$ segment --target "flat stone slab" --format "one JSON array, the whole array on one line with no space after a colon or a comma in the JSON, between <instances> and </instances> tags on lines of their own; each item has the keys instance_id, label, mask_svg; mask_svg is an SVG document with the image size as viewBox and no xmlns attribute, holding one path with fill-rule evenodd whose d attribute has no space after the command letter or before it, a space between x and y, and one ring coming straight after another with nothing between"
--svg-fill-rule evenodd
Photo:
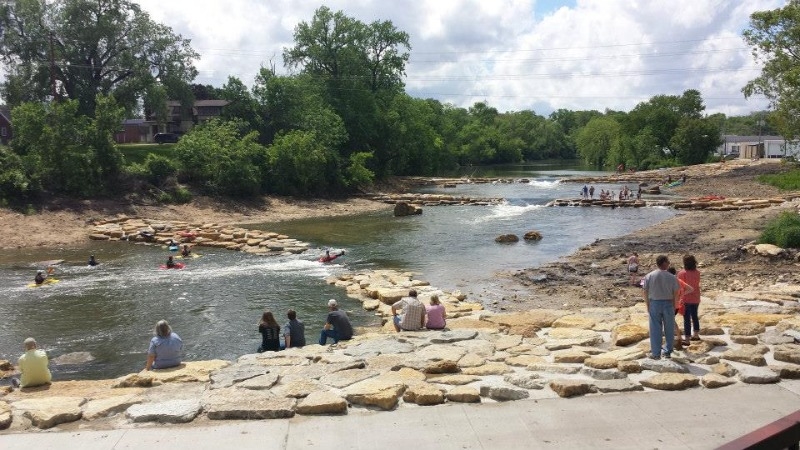
<instances>
[{"instance_id":1,"label":"flat stone slab","mask_svg":"<svg viewBox=\"0 0 800 450\"><path fill-rule=\"evenodd\" d=\"M513 368L505 364L501 363L488 363L482 366L463 368L462 373L466 375L475 375L479 376L494 375L501 375L507 373L514 372Z\"/></svg>"},{"instance_id":2,"label":"flat stone slab","mask_svg":"<svg viewBox=\"0 0 800 450\"><path fill-rule=\"evenodd\" d=\"M538 374L534 373L515 373L511 374L504 375L504 381L515 386L525 389L538 390L543 389L545 382L539 378Z\"/></svg>"},{"instance_id":3,"label":"flat stone slab","mask_svg":"<svg viewBox=\"0 0 800 450\"><path fill-rule=\"evenodd\" d=\"M432 383L436 383L448 385L464 385L478 381L482 380L480 377L472 375L456 374L447 375L428 377L427 381Z\"/></svg>"},{"instance_id":4,"label":"flat stone slab","mask_svg":"<svg viewBox=\"0 0 800 450\"><path fill-rule=\"evenodd\" d=\"M403 397L404 402L409 403L413 403L422 406L434 405L443 403L445 398L442 390L435 386L429 383L422 382L411 386L404 392Z\"/></svg>"},{"instance_id":5,"label":"flat stone slab","mask_svg":"<svg viewBox=\"0 0 800 450\"><path fill-rule=\"evenodd\" d=\"M703 375L700 381L703 387L713 389L735 384L737 380L715 373L711 372Z\"/></svg>"},{"instance_id":6,"label":"flat stone slab","mask_svg":"<svg viewBox=\"0 0 800 450\"><path fill-rule=\"evenodd\" d=\"M282 381L276 386L272 388L271 392L279 396L294 398L303 398L314 392L327 389L327 388L317 381L312 379L299 379L286 382Z\"/></svg>"},{"instance_id":7,"label":"flat stone slab","mask_svg":"<svg viewBox=\"0 0 800 450\"><path fill-rule=\"evenodd\" d=\"M481 396L490 398L497 401L510 401L528 398L530 394L527 390L511 387L488 385L482 385L480 388L480 392Z\"/></svg>"},{"instance_id":8,"label":"flat stone slab","mask_svg":"<svg viewBox=\"0 0 800 450\"><path fill-rule=\"evenodd\" d=\"M345 399L329 391L317 391L311 393L297 404L296 411L298 414L309 415L320 415L343 414L347 414L347 403Z\"/></svg>"},{"instance_id":9,"label":"flat stone slab","mask_svg":"<svg viewBox=\"0 0 800 450\"><path fill-rule=\"evenodd\" d=\"M406 385L398 380L387 379L382 377L377 377L361 381L345 389L345 398L351 403L364 406L376 407L383 410L390 410L395 408L398 403L398 397L404 392Z\"/></svg>"},{"instance_id":10,"label":"flat stone slab","mask_svg":"<svg viewBox=\"0 0 800 450\"><path fill-rule=\"evenodd\" d=\"M473 339L478 335L477 331L471 330L452 330L450 331L438 332L428 340L433 344L446 344Z\"/></svg>"},{"instance_id":11,"label":"flat stone slab","mask_svg":"<svg viewBox=\"0 0 800 450\"><path fill-rule=\"evenodd\" d=\"M542 372L566 375L577 374L580 370L582 366L574 365L568 365L548 363L541 363L539 364L532 364L527 367L528 371L538 372Z\"/></svg>"},{"instance_id":12,"label":"flat stone slab","mask_svg":"<svg viewBox=\"0 0 800 450\"><path fill-rule=\"evenodd\" d=\"M763 355L755 346L744 345L739 349L730 349L725 351L719 358L755 366L766 366L766 361Z\"/></svg>"},{"instance_id":13,"label":"flat stone slab","mask_svg":"<svg viewBox=\"0 0 800 450\"><path fill-rule=\"evenodd\" d=\"M672 360L662 359L655 360L651 359L645 359L639 362L640 366L644 369L662 373L688 373L688 369L684 366Z\"/></svg>"},{"instance_id":14,"label":"flat stone slab","mask_svg":"<svg viewBox=\"0 0 800 450\"><path fill-rule=\"evenodd\" d=\"M257 377L268 373L268 369L262 365L250 363L237 363L232 365L211 373L210 378L211 382L210 389L217 389L230 387L237 383Z\"/></svg>"},{"instance_id":15,"label":"flat stone slab","mask_svg":"<svg viewBox=\"0 0 800 450\"><path fill-rule=\"evenodd\" d=\"M9 428L12 422L13 418L12 414L12 410L9 404L0 400L0 430Z\"/></svg>"},{"instance_id":16,"label":"flat stone slab","mask_svg":"<svg viewBox=\"0 0 800 450\"><path fill-rule=\"evenodd\" d=\"M621 371L617 369L597 369L589 367L583 367L580 372L582 374L590 377L596 380L606 380L623 379L627 378L627 373Z\"/></svg>"},{"instance_id":17,"label":"flat stone slab","mask_svg":"<svg viewBox=\"0 0 800 450\"><path fill-rule=\"evenodd\" d=\"M608 380L598 380L593 383L597 392L604 393L626 392L643 391L644 387L627 379L610 379Z\"/></svg>"},{"instance_id":18,"label":"flat stone slab","mask_svg":"<svg viewBox=\"0 0 800 450\"><path fill-rule=\"evenodd\" d=\"M268 390L272 388L280 379L279 375L271 373L257 376L238 383L236 385L238 388L256 390Z\"/></svg>"},{"instance_id":19,"label":"flat stone slab","mask_svg":"<svg viewBox=\"0 0 800 450\"><path fill-rule=\"evenodd\" d=\"M337 372L326 375L319 379L321 383L336 388L344 388L363 380L377 376L379 373L375 371L366 369L351 369Z\"/></svg>"},{"instance_id":20,"label":"flat stone slab","mask_svg":"<svg viewBox=\"0 0 800 450\"><path fill-rule=\"evenodd\" d=\"M549 384L550 388L558 395L563 398L567 398L577 396L584 395L594 391L594 385L590 382L579 380L561 379L551 380Z\"/></svg>"},{"instance_id":21,"label":"flat stone slab","mask_svg":"<svg viewBox=\"0 0 800 450\"><path fill-rule=\"evenodd\" d=\"M405 342L400 342L393 338L391 339L379 339L366 341L353 345L349 346L344 350L344 354L355 357L364 358L362 357L374 356L382 354L388 354L409 353L415 350L415 345Z\"/></svg>"},{"instance_id":22,"label":"flat stone slab","mask_svg":"<svg viewBox=\"0 0 800 450\"><path fill-rule=\"evenodd\" d=\"M470 386L457 386L447 391L446 396L447 400L452 402L467 403L481 403L481 397L478 389Z\"/></svg>"},{"instance_id":23,"label":"flat stone slab","mask_svg":"<svg viewBox=\"0 0 800 450\"><path fill-rule=\"evenodd\" d=\"M422 360L448 360L457 361L465 355L467 351L466 348L447 345L429 345L413 353L416 357Z\"/></svg>"},{"instance_id":24,"label":"flat stone slab","mask_svg":"<svg viewBox=\"0 0 800 450\"><path fill-rule=\"evenodd\" d=\"M83 420L93 420L104 417L123 412L133 405L141 403L142 399L135 394L123 395L106 398L91 400L83 406Z\"/></svg>"},{"instance_id":25,"label":"flat stone slab","mask_svg":"<svg viewBox=\"0 0 800 450\"><path fill-rule=\"evenodd\" d=\"M138 404L130 407L126 410L126 416L136 423L148 422L167 423L187 423L192 421L202 410L202 406L200 402L196 400L173 400L157 403Z\"/></svg>"},{"instance_id":26,"label":"flat stone slab","mask_svg":"<svg viewBox=\"0 0 800 450\"><path fill-rule=\"evenodd\" d=\"M296 400L292 398L280 397L261 391L244 390L235 388L212 390L203 399L203 405L209 419L215 420L236 419L252 420L257 419L272 419L293 417Z\"/></svg>"},{"instance_id":27,"label":"flat stone slab","mask_svg":"<svg viewBox=\"0 0 800 450\"><path fill-rule=\"evenodd\" d=\"M50 397L46 398L25 399L18 401L13 404L14 409L22 412L23 416L30 419L33 425L41 429L47 429L62 423L72 422L78 420L82 417L82 411L81 406L86 400L82 397Z\"/></svg>"},{"instance_id":28,"label":"flat stone slab","mask_svg":"<svg viewBox=\"0 0 800 450\"><path fill-rule=\"evenodd\" d=\"M691 374L675 373L661 373L651 377L640 381L641 384L646 387L659 390L682 390L697 386L699 383L699 378Z\"/></svg>"},{"instance_id":29,"label":"flat stone slab","mask_svg":"<svg viewBox=\"0 0 800 450\"><path fill-rule=\"evenodd\" d=\"M745 383L752 384L768 384L780 382L780 375L767 367L757 367L745 366L740 369L738 376L739 380Z\"/></svg>"}]
</instances>

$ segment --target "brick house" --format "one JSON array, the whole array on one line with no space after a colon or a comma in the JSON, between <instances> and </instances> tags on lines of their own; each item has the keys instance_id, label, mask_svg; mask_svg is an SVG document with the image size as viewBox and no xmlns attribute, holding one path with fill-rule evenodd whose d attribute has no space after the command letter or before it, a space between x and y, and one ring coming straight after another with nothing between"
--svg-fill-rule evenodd
<instances>
[{"instance_id":1,"label":"brick house","mask_svg":"<svg viewBox=\"0 0 800 450\"><path fill-rule=\"evenodd\" d=\"M159 129L159 125L153 116L148 113L147 117L142 124L146 129L142 142L153 142L153 136L157 133L162 132L173 133L181 135L191 130L194 126L204 122L221 116L223 108L231 102L224 100L196 100L192 108L182 108L180 101L168 101L167 105L169 113L169 117L162 129Z\"/></svg>"}]
</instances>

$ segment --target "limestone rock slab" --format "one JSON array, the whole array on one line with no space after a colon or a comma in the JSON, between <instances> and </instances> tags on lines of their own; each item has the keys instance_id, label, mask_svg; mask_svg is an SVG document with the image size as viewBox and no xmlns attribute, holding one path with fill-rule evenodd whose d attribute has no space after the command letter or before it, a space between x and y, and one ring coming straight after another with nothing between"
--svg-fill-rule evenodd
<instances>
[{"instance_id":1,"label":"limestone rock slab","mask_svg":"<svg viewBox=\"0 0 800 450\"><path fill-rule=\"evenodd\" d=\"M299 379L286 382L282 381L270 391L276 395L291 398L303 398L314 392L325 389L323 385L317 381L312 379Z\"/></svg>"},{"instance_id":2,"label":"limestone rock slab","mask_svg":"<svg viewBox=\"0 0 800 450\"><path fill-rule=\"evenodd\" d=\"M41 429L47 429L62 423L72 422L78 420L82 417L82 411L81 406L86 400L82 397L48 397L46 398L34 398L21 400L14 403L14 409L23 413L23 416L29 418L33 425Z\"/></svg>"},{"instance_id":3,"label":"limestone rock slab","mask_svg":"<svg viewBox=\"0 0 800 450\"><path fill-rule=\"evenodd\" d=\"M598 355L600 357L615 359L617 361L630 361L637 360L645 356L645 352L641 348L635 347L627 347L608 352Z\"/></svg>"},{"instance_id":4,"label":"limestone rock slab","mask_svg":"<svg viewBox=\"0 0 800 450\"><path fill-rule=\"evenodd\" d=\"M470 386L458 386L451 389L445 394L448 401L464 403L478 403L482 400L478 389Z\"/></svg>"},{"instance_id":5,"label":"limestone rock slab","mask_svg":"<svg viewBox=\"0 0 800 450\"><path fill-rule=\"evenodd\" d=\"M504 362L509 365L514 366L525 367L529 365L534 364L546 363L546 359L542 357L538 356L526 355L519 355L505 358Z\"/></svg>"},{"instance_id":6,"label":"limestone rock slab","mask_svg":"<svg viewBox=\"0 0 800 450\"><path fill-rule=\"evenodd\" d=\"M784 365L778 366L774 368L779 375L783 379L800 379L800 365L788 364Z\"/></svg>"},{"instance_id":7,"label":"limestone rock slab","mask_svg":"<svg viewBox=\"0 0 800 450\"><path fill-rule=\"evenodd\" d=\"M627 392L641 391L645 389L642 386L627 379L610 379L608 380L598 380L593 383L596 391L602 393Z\"/></svg>"},{"instance_id":8,"label":"limestone rock slab","mask_svg":"<svg viewBox=\"0 0 800 450\"><path fill-rule=\"evenodd\" d=\"M376 407L385 410L390 410L395 408L398 403L398 398L404 391L407 385L396 380L390 380L380 377L376 377L370 379L364 380L350 386L345 389L345 397L348 402L358 405Z\"/></svg>"},{"instance_id":9,"label":"limestone rock slab","mask_svg":"<svg viewBox=\"0 0 800 450\"><path fill-rule=\"evenodd\" d=\"M337 372L326 375L319 379L321 383L336 388L344 388L363 380L377 376L378 372L367 369L351 369Z\"/></svg>"},{"instance_id":10,"label":"limestone rock slab","mask_svg":"<svg viewBox=\"0 0 800 450\"><path fill-rule=\"evenodd\" d=\"M553 353L553 361L556 363L582 363L591 356L587 353L581 350L575 349L574 348L565 350L557 351Z\"/></svg>"},{"instance_id":11,"label":"limestone rock slab","mask_svg":"<svg viewBox=\"0 0 800 450\"><path fill-rule=\"evenodd\" d=\"M585 366L597 369L608 369L617 368L618 364L617 360L601 356L593 356L584 360L583 363Z\"/></svg>"},{"instance_id":12,"label":"limestone rock slab","mask_svg":"<svg viewBox=\"0 0 800 450\"><path fill-rule=\"evenodd\" d=\"M483 365L487 362L485 358L476 354L468 353L458 360L458 366L463 368L466 367L474 367Z\"/></svg>"},{"instance_id":13,"label":"limestone rock slab","mask_svg":"<svg viewBox=\"0 0 800 450\"><path fill-rule=\"evenodd\" d=\"M266 374L269 370L262 365L245 363L237 363L213 372L210 375L210 389L217 389L230 387L237 383Z\"/></svg>"},{"instance_id":14,"label":"limestone rock slab","mask_svg":"<svg viewBox=\"0 0 800 450\"><path fill-rule=\"evenodd\" d=\"M641 373L643 369L640 364L636 361L618 361L617 366L618 370L629 374L636 373Z\"/></svg>"},{"instance_id":15,"label":"limestone rock slab","mask_svg":"<svg viewBox=\"0 0 800 450\"><path fill-rule=\"evenodd\" d=\"M746 336L755 336L765 332L766 328L764 324L756 322L740 322L732 325L729 331L729 335Z\"/></svg>"},{"instance_id":16,"label":"limestone rock slab","mask_svg":"<svg viewBox=\"0 0 800 450\"><path fill-rule=\"evenodd\" d=\"M449 385L463 385L475 382L481 380L481 378L477 376L471 375L456 374L452 375L447 375L430 377L426 380L433 383Z\"/></svg>"},{"instance_id":17,"label":"limestone rock slab","mask_svg":"<svg viewBox=\"0 0 800 450\"><path fill-rule=\"evenodd\" d=\"M431 362L425 365L421 369L422 372L428 374L435 374L456 373L460 370L457 363L451 360L440 360Z\"/></svg>"},{"instance_id":18,"label":"limestone rock slab","mask_svg":"<svg viewBox=\"0 0 800 450\"><path fill-rule=\"evenodd\" d=\"M379 339L363 341L357 344L348 346L344 351L344 354L356 357L365 357L374 356L382 354L390 354L409 353L415 350L415 346L412 343L400 342L392 337L387 339Z\"/></svg>"},{"instance_id":19,"label":"limestone rock slab","mask_svg":"<svg viewBox=\"0 0 800 450\"><path fill-rule=\"evenodd\" d=\"M9 428L11 424L13 419L12 414L12 410L9 404L0 400L0 430Z\"/></svg>"},{"instance_id":20,"label":"limestone rock slab","mask_svg":"<svg viewBox=\"0 0 800 450\"><path fill-rule=\"evenodd\" d=\"M403 400L408 403L413 403L423 406L440 404L443 403L445 398L442 390L429 383L422 382L411 386L403 393Z\"/></svg>"},{"instance_id":21,"label":"limestone rock slab","mask_svg":"<svg viewBox=\"0 0 800 450\"><path fill-rule=\"evenodd\" d=\"M429 345L414 352L415 357L424 360L429 360L433 361L442 360L448 360L457 361L466 354L467 350L462 347L447 345Z\"/></svg>"},{"instance_id":22,"label":"limestone rock slab","mask_svg":"<svg viewBox=\"0 0 800 450\"><path fill-rule=\"evenodd\" d=\"M796 364L800 364L800 345L794 344L785 344L774 347L773 354L775 360L785 362Z\"/></svg>"},{"instance_id":23,"label":"limestone rock slab","mask_svg":"<svg viewBox=\"0 0 800 450\"><path fill-rule=\"evenodd\" d=\"M347 403L345 399L329 391L317 391L311 393L297 404L296 413L304 415L318 415L345 414L347 411Z\"/></svg>"},{"instance_id":24,"label":"limestone rock slab","mask_svg":"<svg viewBox=\"0 0 800 450\"><path fill-rule=\"evenodd\" d=\"M448 344L473 339L478 335L477 331L471 330L453 330L440 332L436 332L428 341L432 344Z\"/></svg>"},{"instance_id":25,"label":"limestone rock slab","mask_svg":"<svg viewBox=\"0 0 800 450\"><path fill-rule=\"evenodd\" d=\"M677 373L661 373L651 377L640 381L641 384L646 387L659 390L682 390L697 386L699 383L699 378L691 374Z\"/></svg>"},{"instance_id":26,"label":"limestone rock slab","mask_svg":"<svg viewBox=\"0 0 800 450\"><path fill-rule=\"evenodd\" d=\"M573 328L590 330L596 325L596 320L582 315L568 315L559 318L554 321L551 326L554 328Z\"/></svg>"},{"instance_id":27,"label":"limestone rock slab","mask_svg":"<svg viewBox=\"0 0 800 450\"><path fill-rule=\"evenodd\" d=\"M532 364L527 367L527 370L535 372L542 372L566 375L579 373L581 367L576 365L570 365L547 363L542 364Z\"/></svg>"},{"instance_id":28,"label":"limestone rock slab","mask_svg":"<svg viewBox=\"0 0 800 450\"><path fill-rule=\"evenodd\" d=\"M202 410L202 406L200 402L196 400L172 400L164 402L150 403L133 405L126 410L126 416L136 423L146 422L169 423L187 423L192 421Z\"/></svg>"},{"instance_id":29,"label":"limestone rock slab","mask_svg":"<svg viewBox=\"0 0 800 450\"><path fill-rule=\"evenodd\" d=\"M544 388L544 381L540 379L539 375L535 373L515 373L511 374L504 375L504 381L515 386L525 389L538 390Z\"/></svg>"},{"instance_id":30,"label":"limestone rock slab","mask_svg":"<svg viewBox=\"0 0 800 450\"><path fill-rule=\"evenodd\" d=\"M714 373L726 377L731 377L737 374L738 370L730 364L726 362L720 362L711 366L712 373Z\"/></svg>"},{"instance_id":31,"label":"limestone rock slab","mask_svg":"<svg viewBox=\"0 0 800 450\"><path fill-rule=\"evenodd\" d=\"M644 369L662 373L687 373L688 369L684 366L674 361L665 359L654 360L652 359L645 359L639 362L640 366Z\"/></svg>"},{"instance_id":32,"label":"limestone rock slab","mask_svg":"<svg viewBox=\"0 0 800 450\"><path fill-rule=\"evenodd\" d=\"M594 387L593 383L579 380L561 379L551 380L549 384L550 388L558 395L563 398L568 398L587 394L594 391Z\"/></svg>"},{"instance_id":33,"label":"limestone rock slab","mask_svg":"<svg viewBox=\"0 0 800 450\"><path fill-rule=\"evenodd\" d=\"M621 371L615 368L613 369L597 369L589 367L583 367L580 372L582 374L590 377L596 380L604 380L623 379L627 378L627 373Z\"/></svg>"},{"instance_id":34,"label":"limestone rock slab","mask_svg":"<svg viewBox=\"0 0 800 450\"><path fill-rule=\"evenodd\" d=\"M122 412L128 409L130 406L141 403L142 399L134 394L131 394L91 400L83 406L83 412L82 416L84 420L93 420Z\"/></svg>"},{"instance_id":35,"label":"limestone rock slab","mask_svg":"<svg viewBox=\"0 0 800 450\"><path fill-rule=\"evenodd\" d=\"M503 363L488 363L482 366L462 368L462 373L466 375L475 375L479 376L494 375L500 375L514 371L511 367Z\"/></svg>"},{"instance_id":36,"label":"limestone rock slab","mask_svg":"<svg viewBox=\"0 0 800 450\"><path fill-rule=\"evenodd\" d=\"M739 349L729 349L720 355L720 358L732 361L740 362L746 364L756 366L766 366L766 361L761 352L756 348L758 346L744 345Z\"/></svg>"},{"instance_id":37,"label":"limestone rock slab","mask_svg":"<svg viewBox=\"0 0 800 450\"><path fill-rule=\"evenodd\" d=\"M502 386L486 385L482 385L480 388L480 393L482 397L488 397L497 401L510 401L528 398L530 394L527 390L523 389Z\"/></svg>"},{"instance_id":38,"label":"limestone rock slab","mask_svg":"<svg viewBox=\"0 0 800 450\"><path fill-rule=\"evenodd\" d=\"M272 373L266 373L268 374L261 375L248 379L237 384L236 385L238 388L256 390L268 390L272 388L280 379L279 375Z\"/></svg>"},{"instance_id":39,"label":"limestone rock slab","mask_svg":"<svg viewBox=\"0 0 800 450\"><path fill-rule=\"evenodd\" d=\"M737 380L712 372L710 372L703 375L700 381L703 387L713 389L735 384Z\"/></svg>"},{"instance_id":40,"label":"limestone rock slab","mask_svg":"<svg viewBox=\"0 0 800 450\"><path fill-rule=\"evenodd\" d=\"M289 418L294 416L294 408L296 400L292 398L280 397L261 391L257 391L234 388L227 388L210 391L203 398L203 405L209 419L215 420L242 419L248 420L261 419Z\"/></svg>"},{"instance_id":41,"label":"limestone rock slab","mask_svg":"<svg viewBox=\"0 0 800 450\"><path fill-rule=\"evenodd\" d=\"M740 381L749 384L768 384L780 382L780 376L772 370L766 367L757 367L745 366L739 372L738 377Z\"/></svg>"},{"instance_id":42,"label":"limestone rock slab","mask_svg":"<svg viewBox=\"0 0 800 450\"><path fill-rule=\"evenodd\" d=\"M640 342L649 337L649 330L641 325L632 323L625 323L612 328L611 341L613 345L622 346L626 346Z\"/></svg>"},{"instance_id":43,"label":"limestone rock slab","mask_svg":"<svg viewBox=\"0 0 800 450\"><path fill-rule=\"evenodd\" d=\"M218 360L210 360L206 361L192 361L183 363L176 367L164 369L156 369L149 371L143 371L139 375L151 375L155 382L165 383L174 382L205 382L209 381L211 373L221 369L230 365L230 361Z\"/></svg>"}]
</instances>

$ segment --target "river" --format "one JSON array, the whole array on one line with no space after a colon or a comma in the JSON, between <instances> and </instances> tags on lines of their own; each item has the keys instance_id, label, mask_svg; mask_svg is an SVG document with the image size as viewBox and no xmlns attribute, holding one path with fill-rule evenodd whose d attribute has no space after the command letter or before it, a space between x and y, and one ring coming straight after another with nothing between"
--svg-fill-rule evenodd
<instances>
[{"instance_id":1,"label":"river","mask_svg":"<svg viewBox=\"0 0 800 450\"><path fill-rule=\"evenodd\" d=\"M326 266L316 261L319 250L305 255L262 257L217 249L197 248L203 256L189 261L187 270L157 270L167 253L163 247L88 241L83 247L66 249L27 249L4 251L0 257L0 320L0 359L17 360L25 337L34 336L52 357L74 352L90 352L94 360L85 364L53 366L55 379L106 378L137 371L144 367L146 347L157 319L166 318L185 342L185 360L230 359L255 351L261 339L256 326L262 310L269 307L283 323L286 309L293 307L306 325L307 340L314 343L325 318L327 298L337 298L348 312L355 325L376 325L379 320L339 289L325 284L326 277L351 270L387 268L414 271L437 287L481 294L482 299L493 296L496 271L514 270L553 261L594 240L623 235L673 216L675 211L664 208L611 208L543 207L552 198L577 196L581 186L557 180L594 173L574 167L543 164L480 171L472 169L468 176L510 176L530 179L531 183L463 184L455 188L427 188L423 191L507 199L507 203L495 206L456 206L426 207L420 216L394 218L389 211L346 217L294 221L257 226L312 243L317 248L345 249L347 255ZM29 289L38 260L65 259L55 275L60 283ZM530 230L539 230L545 238L536 243L496 244L493 237L507 233L521 235ZM102 264L91 269L84 264L91 252ZM599 188L619 190L619 186L595 185Z\"/></svg>"}]
</instances>

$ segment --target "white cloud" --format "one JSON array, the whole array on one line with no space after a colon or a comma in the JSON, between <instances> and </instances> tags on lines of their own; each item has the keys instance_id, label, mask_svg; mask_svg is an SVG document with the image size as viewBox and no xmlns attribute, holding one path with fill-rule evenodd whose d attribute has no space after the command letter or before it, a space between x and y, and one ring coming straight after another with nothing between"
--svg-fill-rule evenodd
<instances>
[{"instance_id":1,"label":"white cloud","mask_svg":"<svg viewBox=\"0 0 800 450\"><path fill-rule=\"evenodd\" d=\"M741 87L759 71L740 35L753 11L782 7L782 0L749 0L745 2L722 0L540 0L495 0L409 0L389 2L377 0L336 0L323 2L326 6L363 21L388 20L411 35L412 53L407 69L407 89L411 95L435 98L464 107L483 99L502 111L532 109L543 115L557 108L629 110L639 102L659 94L679 94L687 89L700 89L710 112L741 114L766 107L765 100L742 98ZM230 74L250 85L260 66L273 64L283 72L282 49L292 45L293 28L301 21L310 21L321 0L222 0L137 0L150 15L190 40L200 54L198 83L221 86Z\"/></svg>"}]
</instances>

